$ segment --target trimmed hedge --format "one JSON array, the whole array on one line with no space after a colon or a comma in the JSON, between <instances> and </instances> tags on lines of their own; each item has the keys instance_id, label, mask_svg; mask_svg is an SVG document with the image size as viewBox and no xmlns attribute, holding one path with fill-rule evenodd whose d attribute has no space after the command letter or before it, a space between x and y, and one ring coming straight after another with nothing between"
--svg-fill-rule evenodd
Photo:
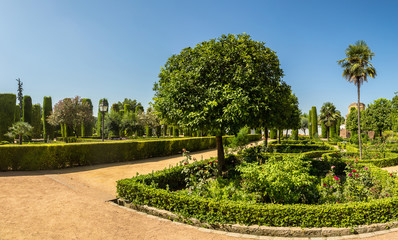
<instances>
[{"instance_id":1,"label":"trimmed hedge","mask_svg":"<svg viewBox=\"0 0 398 240\"><path fill-rule=\"evenodd\" d=\"M31 124L32 124L32 100L30 96L26 95L23 98L23 121L28 123Z\"/></svg>"},{"instance_id":2,"label":"trimmed hedge","mask_svg":"<svg viewBox=\"0 0 398 240\"><path fill-rule=\"evenodd\" d=\"M390 153L392 152L388 153L386 158L372 159L366 159L358 160L358 163L365 164L370 164L374 165L378 167L385 167L394 166L398 165L398 154L396 153ZM346 152L342 153L327 153L321 156L326 161L341 161L345 162L349 159L348 158L344 158L344 156L354 156L358 155L358 152ZM352 159L349 160L353 161Z\"/></svg>"},{"instance_id":3,"label":"trimmed hedge","mask_svg":"<svg viewBox=\"0 0 398 240\"><path fill-rule=\"evenodd\" d=\"M47 121L48 116L51 115L52 111L52 98L50 97L44 97L43 100L43 111L42 115L43 129L43 137L46 142L48 140L46 139L53 140L54 138L54 132L53 128Z\"/></svg>"},{"instance_id":4,"label":"trimmed hedge","mask_svg":"<svg viewBox=\"0 0 398 240\"><path fill-rule=\"evenodd\" d=\"M3 135L8 132L8 128L11 127L14 122L15 110L16 99L16 95L14 94L0 94L0 141L7 140L12 140L7 137Z\"/></svg>"},{"instance_id":5,"label":"trimmed hedge","mask_svg":"<svg viewBox=\"0 0 398 240\"><path fill-rule=\"evenodd\" d=\"M396 220L398 215L398 199L397 197L374 200L367 202L356 202L340 204L307 205L303 204L291 204L287 205L275 204L260 204L226 200L218 201L206 198L184 194L180 192L174 192L169 190L178 190L184 183L184 175L183 166L179 166L150 174L129 179L125 179L117 181L117 189L118 197L125 199L134 204L141 205L146 205L170 211L188 217L192 217L204 222L213 223L227 223L232 224L236 223L248 225L280 226L301 227L348 227L376 223L382 223ZM204 165L209 161L203 161Z\"/></svg>"},{"instance_id":6,"label":"trimmed hedge","mask_svg":"<svg viewBox=\"0 0 398 240\"><path fill-rule=\"evenodd\" d=\"M15 170L35 170L54 169L77 166L129 161L154 157L166 156L179 153L184 147L190 151L197 151L216 147L215 137L205 137L201 138L188 138L160 140L142 141L101 142L93 143L84 143L29 145L8 145L0 146L0 171ZM67 139L73 141L71 137ZM223 137L225 139L231 137Z\"/></svg>"}]
</instances>

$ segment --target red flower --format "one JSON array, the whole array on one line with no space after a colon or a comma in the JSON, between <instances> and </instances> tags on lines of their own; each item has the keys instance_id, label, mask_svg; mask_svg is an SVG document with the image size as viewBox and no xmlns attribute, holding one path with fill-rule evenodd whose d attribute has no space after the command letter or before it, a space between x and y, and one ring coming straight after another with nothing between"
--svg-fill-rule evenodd
<instances>
[{"instance_id":1,"label":"red flower","mask_svg":"<svg viewBox=\"0 0 398 240\"><path fill-rule=\"evenodd\" d=\"M359 175L355 175L355 177L359 177Z\"/></svg>"},{"instance_id":2,"label":"red flower","mask_svg":"<svg viewBox=\"0 0 398 240\"><path fill-rule=\"evenodd\" d=\"M355 172L353 173L357 172L355 169L351 172Z\"/></svg>"},{"instance_id":3,"label":"red flower","mask_svg":"<svg viewBox=\"0 0 398 240\"><path fill-rule=\"evenodd\" d=\"M335 176L334 178L337 182L339 179L339 177Z\"/></svg>"}]
</instances>

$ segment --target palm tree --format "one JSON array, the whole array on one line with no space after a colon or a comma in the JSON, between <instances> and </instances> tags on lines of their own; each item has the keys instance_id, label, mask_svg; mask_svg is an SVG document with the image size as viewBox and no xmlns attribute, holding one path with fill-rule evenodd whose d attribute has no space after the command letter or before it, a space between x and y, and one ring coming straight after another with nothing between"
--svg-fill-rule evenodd
<instances>
[{"instance_id":1,"label":"palm tree","mask_svg":"<svg viewBox=\"0 0 398 240\"><path fill-rule=\"evenodd\" d=\"M354 83L357 87L358 101L358 133L359 145L360 159L362 159L361 137L360 120L360 86L365 80L366 82L368 77L375 78L376 74L376 70L370 62L375 55L368 46L365 41L361 40L355 43L355 45L349 45L345 52L347 57L337 62L343 67L343 77L347 79L347 81Z\"/></svg>"},{"instance_id":2,"label":"palm tree","mask_svg":"<svg viewBox=\"0 0 398 240\"><path fill-rule=\"evenodd\" d=\"M20 121L20 122L15 123L10 127L9 128L9 133L8 131L5 135L9 137L14 139L15 135L19 137L19 144L22 145L23 136L31 136L31 135L33 128L29 123L24 122Z\"/></svg>"},{"instance_id":3,"label":"palm tree","mask_svg":"<svg viewBox=\"0 0 398 240\"><path fill-rule=\"evenodd\" d=\"M327 129L327 139L329 142L329 128L334 125L340 117L340 112L338 111L336 111L336 107L331 103L329 102L327 102L322 105L320 112L320 121L318 122L322 123L323 122Z\"/></svg>"}]
</instances>

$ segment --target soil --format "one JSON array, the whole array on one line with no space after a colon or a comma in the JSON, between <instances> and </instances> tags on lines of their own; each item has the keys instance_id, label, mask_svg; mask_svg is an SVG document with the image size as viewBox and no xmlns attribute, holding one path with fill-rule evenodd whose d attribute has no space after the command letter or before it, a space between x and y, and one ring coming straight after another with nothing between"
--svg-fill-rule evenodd
<instances>
[{"instance_id":1,"label":"soil","mask_svg":"<svg viewBox=\"0 0 398 240\"><path fill-rule=\"evenodd\" d=\"M134 176L138 173L143 174L173 166L184 158L180 155L170 157L154 158L131 162L90 166L59 170L15 172L0 172L0 240L13 239L142 239L176 240L195 239L205 240L209 239L232 240L246 239L254 237L208 230L173 222L116 206L108 202L116 197L115 187L117 180ZM216 150L196 152L193 157L200 159L206 159L217 155ZM398 239L398 231L382 235L364 239L372 240L383 239ZM275 239L271 237L256 237L258 239ZM391 170L398 170L398 166Z\"/></svg>"}]
</instances>

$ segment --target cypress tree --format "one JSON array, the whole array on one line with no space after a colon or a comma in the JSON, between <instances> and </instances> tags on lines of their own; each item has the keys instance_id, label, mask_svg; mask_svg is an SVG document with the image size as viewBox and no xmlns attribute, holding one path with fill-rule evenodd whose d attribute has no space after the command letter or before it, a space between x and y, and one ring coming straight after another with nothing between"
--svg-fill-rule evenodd
<instances>
[{"instance_id":1,"label":"cypress tree","mask_svg":"<svg viewBox=\"0 0 398 240\"><path fill-rule=\"evenodd\" d=\"M323 121L321 123L321 137L323 138L327 138L327 129Z\"/></svg>"},{"instance_id":2,"label":"cypress tree","mask_svg":"<svg viewBox=\"0 0 398 240\"><path fill-rule=\"evenodd\" d=\"M317 111L315 106L313 106L311 111L312 115L312 131L313 137L317 138L319 137L318 132L317 115Z\"/></svg>"},{"instance_id":3,"label":"cypress tree","mask_svg":"<svg viewBox=\"0 0 398 240\"><path fill-rule=\"evenodd\" d=\"M93 122L86 122L81 124L81 136L84 137L88 137L93 135ZM93 112L93 105L91 99L85 98L82 99L82 104L89 104L91 112Z\"/></svg>"},{"instance_id":4,"label":"cypress tree","mask_svg":"<svg viewBox=\"0 0 398 240\"><path fill-rule=\"evenodd\" d=\"M18 99L19 103L20 111L19 110L20 115L19 119L22 119L23 117L23 83L20 79L21 78L16 79L17 83L18 81L18 90L17 88L18 95Z\"/></svg>"},{"instance_id":5,"label":"cypress tree","mask_svg":"<svg viewBox=\"0 0 398 240\"><path fill-rule=\"evenodd\" d=\"M26 95L23 98L23 121L28 123L32 125L32 100L30 96Z\"/></svg>"},{"instance_id":6,"label":"cypress tree","mask_svg":"<svg viewBox=\"0 0 398 240\"><path fill-rule=\"evenodd\" d=\"M150 126L146 126L146 137L152 137L152 128Z\"/></svg>"},{"instance_id":7,"label":"cypress tree","mask_svg":"<svg viewBox=\"0 0 398 240\"><path fill-rule=\"evenodd\" d=\"M160 125L156 127L155 130L156 136L159 138L161 136L161 132L162 130Z\"/></svg>"},{"instance_id":8,"label":"cypress tree","mask_svg":"<svg viewBox=\"0 0 398 240\"><path fill-rule=\"evenodd\" d=\"M34 104L32 110L32 128L33 126L32 138L41 138L42 130L42 109L40 105L41 104Z\"/></svg>"},{"instance_id":9,"label":"cypress tree","mask_svg":"<svg viewBox=\"0 0 398 240\"><path fill-rule=\"evenodd\" d=\"M163 136L167 136L167 126L166 123L163 127Z\"/></svg>"},{"instance_id":10,"label":"cypress tree","mask_svg":"<svg viewBox=\"0 0 398 240\"><path fill-rule=\"evenodd\" d=\"M339 117L336 122L336 127L335 125L336 129L336 133L337 137L340 137L340 130L341 120Z\"/></svg>"},{"instance_id":11,"label":"cypress tree","mask_svg":"<svg viewBox=\"0 0 398 240\"><path fill-rule=\"evenodd\" d=\"M329 134L330 138L334 138L336 135L336 131L335 133L336 128L334 123L333 125L329 127Z\"/></svg>"},{"instance_id":12,"label":"cypress tree","mask_svg":"<svg viewBox=\"0 0 398 240\"><path fill-rule=\"evenodd\" d=\"M124 113L128 113L130 110L130 104L124 104Z\"/></svg>"},{"instance_id":13,"label":"cypress tree","mask_svg":"<svg viewBox=\"0 0 398 240\"><path fill-rule=\"evenodd\" d=\"M14 122L17 122L21 121L21 110L19 105L16 105L15 107Z\"/></svg>"},{"instance_id":14,"label":"cypress tree","mask_svg":"<svg viewBox=\"0 0 398 240\"><path fill-rule=\"evenodd\" d=\"M309 120L308 123L309 137L312 138L313 138L312 129L312 112L313 111L309 110L309 114L308 116Z\"/></svg>"},{"instance_id":15,"label":"cypress tree","mask_svg":"<svg viewBox=\"0 0 398 240\"><path fill-rule=\"evenodd\" d=\"M44 139L47 143L47 139L51 139L51 141L54 137L54 133L53 126L50 125L47 121L48 116L51 115L52 111L52 98L50 97L44 97L43 100L43 115L42 113L43 137Z\"/></svg>"},{"instance_id":16,"label":"cypress tree","mask_svg":"<svg viewBox=\"0 0 398 240\"><path fill-rule=\"evenodd\" d=\"M102 114L98 106L97 126L97 137L101 137L102 135ZM100 105L103 100L103 99L102 99L100 99L99 102ZM104 99L107 104L108 104L109 107L108 101L107 99ZM106 114L108 111L105 113ZM109 111L109 108L108 109Z\"/></svg>"},{"instance_id":17,"label":"cypress tree","mask_svg":"<svg viewBox=\"0 0 398 240\"><path fill-rule=\"evenodd\" d=\"M14 122L15 111L16 101L16 95L14 94L0 94L0 141L6 140L9 141L13 140L3 135L8 132L8 128L11 127Z\"/></svg>"}]
</instances>

